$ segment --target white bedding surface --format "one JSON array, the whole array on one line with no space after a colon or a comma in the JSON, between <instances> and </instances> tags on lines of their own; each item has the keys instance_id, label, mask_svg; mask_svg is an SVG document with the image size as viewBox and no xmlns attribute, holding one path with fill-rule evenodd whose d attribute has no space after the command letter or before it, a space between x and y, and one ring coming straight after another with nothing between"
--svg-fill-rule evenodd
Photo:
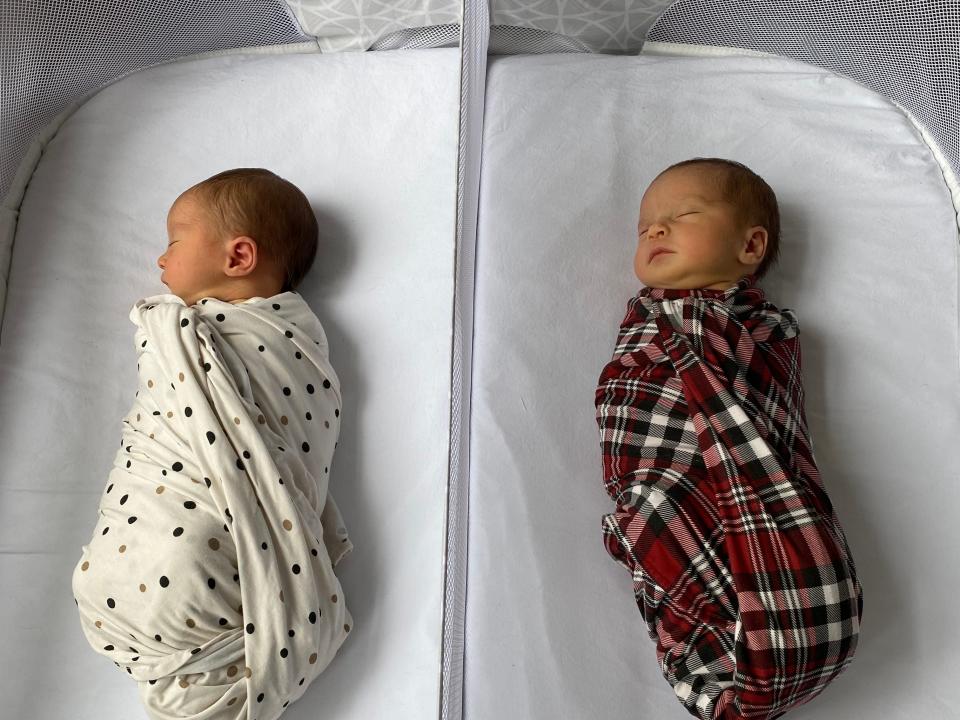
<instances>
[{"instance_id":1,"label":"white bedding surface","mask_svg":"<svg viewBox=\"0 0 960 720\"><path fill-rule=\"evenodd\" d=\"M136 392L137 371L129 309L140 297L167 292L155 262L167 243L164 217L180 191L224 168L266 166L299 186L310 199L320 219L321 243L312 272L299 290L324 324L343 395L343 423L329 481L356 548L337 568L356 626L332 664L284 718L427 718L437 713L439 685L444 503L447 472L457 139L458 55L457 49L335 55L237 55L177 63L133 75L101 91L69 118L47 148L26 192L15 242L0 357L0 612L6 617L0 683L4 718L145 719L134 682L86 644L70 589L71 571L96 521L96 507L120 439L121 421Z\"/></svg>"},{"instance_id":2,"label":"white bedding surface","mask_svg":"<svg viewBox=\"0 0 960 720\"><path fill-rule=\"evenodd\" d=\"M957 228L949 194L938 166L908 119L887 101L849 80L787 59L562 56L492 58L488 75L478 236L471 440L470 521L466 625L465 719L470 720L536 720L554 718L689 718L662 676L632 592L631 578L603 550L600 517L613 507L603 488L593 394L629 300L641 287L632 270L640 195L655 175L673 162L698 156L738 159L765 178L778 194L783 226L781 261L761 283L771 302L799 313L807 409L817 462L852 549L865 595L860 645L851 667L818 697L789 714L799 720L879 717L901 720L960 717L949 678L960 677L960 657L953 630L955 598L960 591L960 526L954 521L960 502L960 423L957 326Z\"/></svg>"}]
</instances>

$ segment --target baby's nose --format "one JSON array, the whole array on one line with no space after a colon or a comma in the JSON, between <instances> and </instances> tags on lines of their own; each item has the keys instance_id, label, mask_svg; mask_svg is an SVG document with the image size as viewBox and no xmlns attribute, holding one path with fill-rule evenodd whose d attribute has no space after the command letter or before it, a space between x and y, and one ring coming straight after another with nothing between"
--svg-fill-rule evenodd
<instances>
[{"instance_id":1,"label":"baby's nose","mask_svg":"<svg viewBox=\"0 0 960 720\"><path fill-rule=\"evenodd\" d=\"M160 269L165 269L165 253L158 258L157 263Z\"/></svg>"},{"instance_id":2,"label":"baby's nose","mask_svg":"<svg viewBox=\"0 0 960 720\"><path fill-rule=\"evenodd\" d=\"M665 228L662 224L658 223L654 223L649 226L647 233L647 236L652 238L652 237L663 234Z\"/></svg>"}]
</instances>

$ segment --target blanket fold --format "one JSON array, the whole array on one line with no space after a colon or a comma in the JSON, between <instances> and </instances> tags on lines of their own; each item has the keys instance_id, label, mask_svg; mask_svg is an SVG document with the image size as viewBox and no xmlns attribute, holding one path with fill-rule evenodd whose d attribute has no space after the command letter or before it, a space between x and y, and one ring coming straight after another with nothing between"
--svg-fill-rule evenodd
<instances>
[{"instance_id":1,"label":"blanket fold","mask_svg":"<svg viewBox=\"0 0 960 720\"><path fill-rule=\"evenodd\" d=\"M634 591L665 678L689 713L704 720L773 719L816 696L851 663L858 643L863 597L850 548L816 466L804 411L798 323L794 313L768 303L753 274L744 276L728 290L643 288L629 303L611 362L603 369L595 397L606 489L618 507L602 521L607 552L633 573Z\"/></svg>"},{"instance_id":2,"label":"blanket fold","mask_svg":"<svg viewBox=\"0 0 960 720\"><path fill-rule=\"evenodd\" d=\"M353 626L334 567L352 547L340 513L327 488L340 426L341 402L339 381L329 361L327 339L321 324L300 295L293 291L234 304L207 297L191 307L171 293L142 298L130 311L138 357L139 390L123 425L121 444L100 500L98 522L71 579L84 633L90 645L135 679L148 715L155 720L180 718L272 720L305 692L310 683L329 664Z\"/></svg>"}]
</instances>

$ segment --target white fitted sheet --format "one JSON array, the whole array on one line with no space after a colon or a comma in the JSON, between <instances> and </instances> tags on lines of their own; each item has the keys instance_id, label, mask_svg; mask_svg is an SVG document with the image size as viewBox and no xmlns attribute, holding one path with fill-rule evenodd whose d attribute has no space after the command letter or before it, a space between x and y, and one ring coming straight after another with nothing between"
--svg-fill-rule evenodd
<instances>
[{"instance_id":1,"label":"white fitted sheet","mask_svg":"<svg viewBox=\"0 0 960 720\"><path fill-rule=\"evenodd\" d=\"M166 292L155 261L166 246L165 215L179 191L230 166L266 166L299 186L311 200L320 220L321 243L313 269L299 290L324 324L343 395L343 422L330 482L356 548L337 568L356 627L330 666L284 714L285 718L429 718L437 713L439 685L444 503L447 472L458 101L458 50L448 49L341 55L237 55L181 62L137 73L99 92L68 119L47 147L26 191L14 245L0 357L0 613L6 618L0 679L5 718L145 719L134 681L86 645L71 592L71 572L95 524L97 503L119 442L122 418L132 402L137 376L130 308L139 297Z\"/></svg>"},{"instance_id":2,"label":"white fitted sheet","mask_svg":"<svg viewBox=\"0 0 960 720\"><path fill-rule=\"evenodd\" d=\"M761 283L773 303L799 313L807 407L816 457L852 549L865 595L859 650L850 668L816 699L789 714L799 720L879 717L901 720L960 717L949 678L960 677L960 655L953 630L955 598L960 591L960 526L954 521L960 502L960 423L957 328L957 229L954 209L940 169L909 120L889 102L854 82L792 60L754 57L556 56L492 58L488 74L478 232L471 440L470 524L466 624L465 720L534 720L554 718L689 718L662 676L633 595L631 579L603 550L600 517L613 506L603 489L593 398L600 372L610 357L627 302L641 287L632 270L640 196L655 174L674 162L696 156L738 159L764 177L778 194L783 224L781 262Z\"/></svg>"}]
</instances>

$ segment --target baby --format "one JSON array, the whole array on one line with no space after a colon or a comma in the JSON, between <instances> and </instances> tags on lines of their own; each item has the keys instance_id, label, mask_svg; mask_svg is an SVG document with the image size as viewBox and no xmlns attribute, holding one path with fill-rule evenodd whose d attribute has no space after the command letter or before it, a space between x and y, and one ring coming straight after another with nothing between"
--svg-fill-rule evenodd
<instances>
[{"instance_id":1,"label":"baby","mask_svg":"<svg viewBox=\"0 0 960 720\"><path fill-rule=\"evenodd\" d=\"M766 182L742 164L718 158L696 158L670 166L656 177L642 196L634 270L645 286L628 304L610 363L604 368L595 395L605 486L617 509L602 520L606 550L633 574L634 592L664 676L687 711L702 720L772 719L812 699L850 664L858 643L863 598L852 555L815 463L803 404L798 323L794 312L770 304L756 283L778 257L779 219L776 197Z\"/></svg>"},{"instance_id":2,"label":"baby","mask_svg":"<svg viewBox=\"0 0 960 720\"><path fill-rule=\"evenodd\" d=\"M306 196L291 183L264 169L242 168L219 173L179 195L168 214L169 246L157 261L170 292L137 300L129 315L136 328L139 385L100 504L94 533L73 573L72 588L89 645L137 681L143 706L151 720L174 717L279 717L330 663L354 624L333 568L353 546L327 486L341 420L340 383L330 363L326 332L296 288L310 268L317 249L317 223Z\"/></svg>"}]
</instances>

